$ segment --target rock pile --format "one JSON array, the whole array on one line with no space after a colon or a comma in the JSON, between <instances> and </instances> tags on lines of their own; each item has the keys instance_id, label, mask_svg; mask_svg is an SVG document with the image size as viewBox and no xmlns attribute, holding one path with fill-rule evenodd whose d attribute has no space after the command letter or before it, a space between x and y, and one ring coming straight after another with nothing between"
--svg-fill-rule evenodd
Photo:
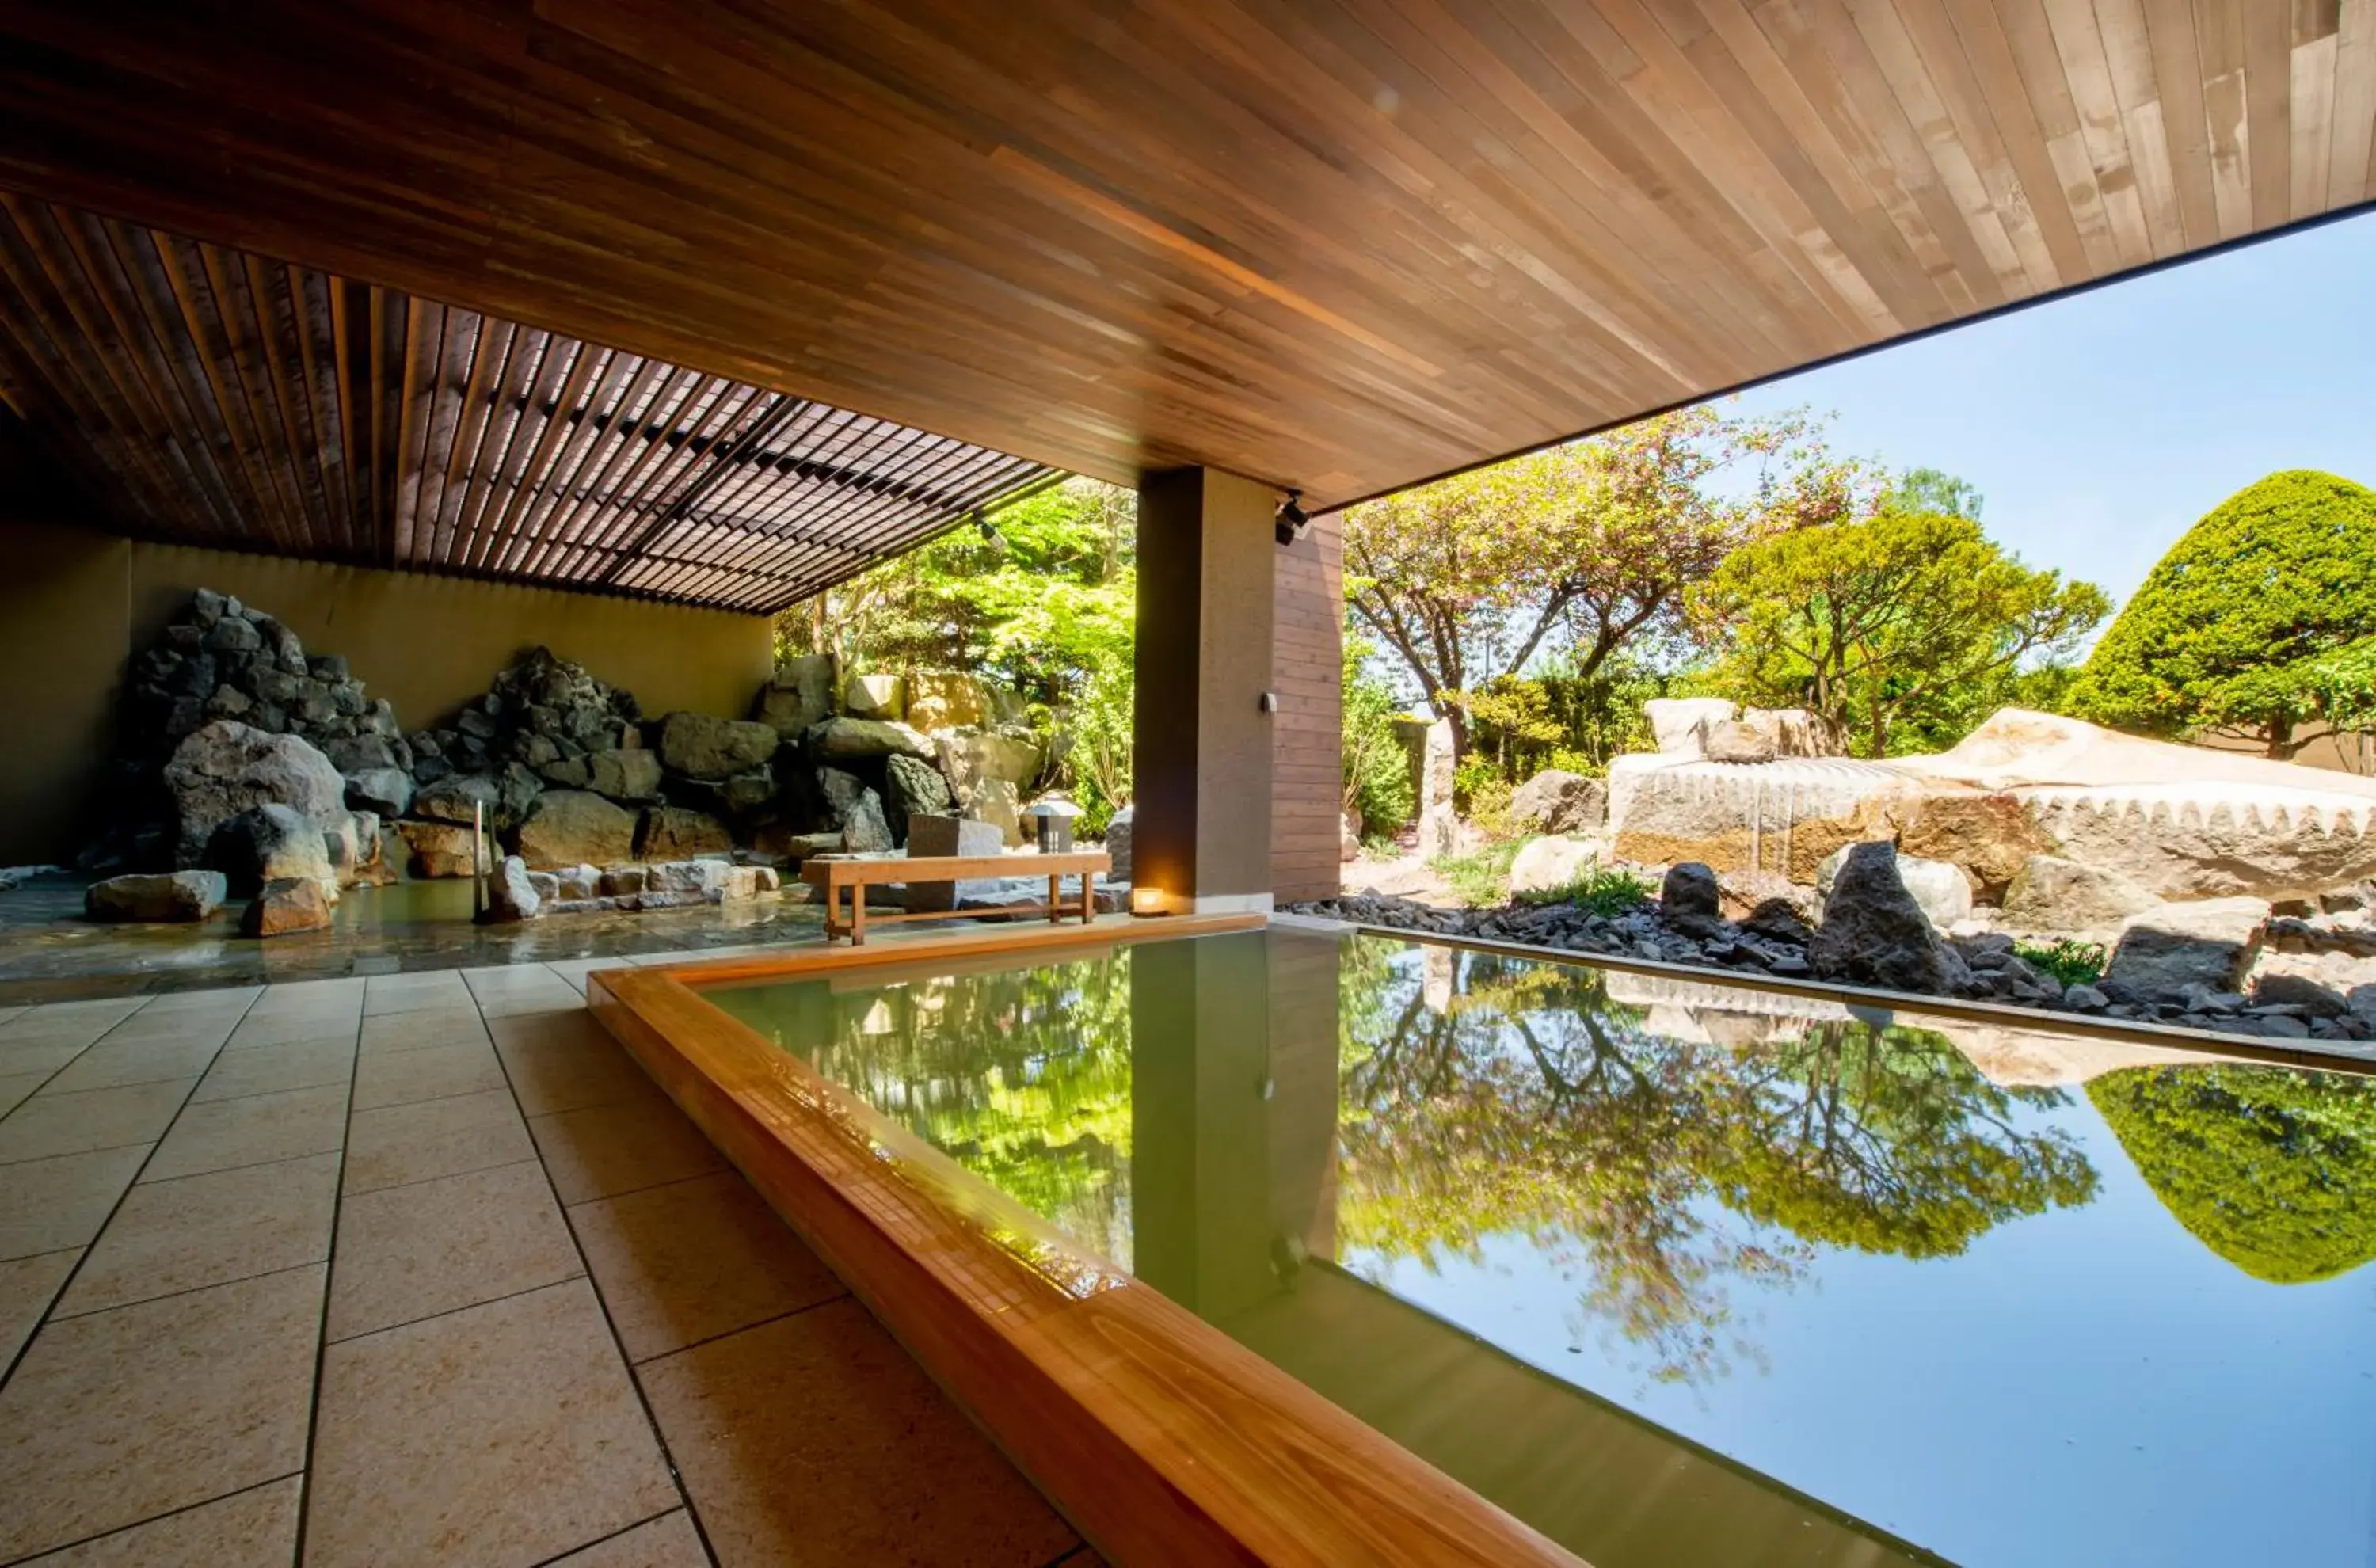
<instances>
[{"instance_id":1,"label":"rock pile","mask_svg":"<svg viewBox=\"0 0 2376 1568\"><path fill-rule=\"evenodd\" d=\"M2109 965L2098 982L2065 984L2017 954L2015 939L2005 933L1942 934L1902 877L1895 847L1874 840L1854 846L1839 860L1818 922L1811 930L1788 898L1765 899L1737 921L1721 916L1717 875L1705 865L1681 864L1669 871L1662 897L1614 915L1598 915L1571 905L1447 910L1397 897L1356 895L1296 907L1298 912L1397 929L1521 943L1789 979L1819 979L1884 989L2250 1035L2340 1041L2376 1040L2376 887L2332 896L2316 909L2275 917L2265 902L2243 898L2155 905L2128 918L2112 943Z\"/></svg>"}]
</instances>

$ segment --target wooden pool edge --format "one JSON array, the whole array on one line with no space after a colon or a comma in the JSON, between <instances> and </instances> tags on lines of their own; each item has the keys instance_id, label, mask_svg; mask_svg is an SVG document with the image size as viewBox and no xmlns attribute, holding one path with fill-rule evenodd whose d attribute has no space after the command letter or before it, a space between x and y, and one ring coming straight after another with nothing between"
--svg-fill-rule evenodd
<instances>
[{"instance_id":1,"label":"wooden pool edge","mask_svg":"<svg viewBox=\"0 0 2376 1568\"><path fill-rule=\"evenodd\" d=\"M830 976L879 968L1261 929L1263 915L1170 919L1116 927L982 933L590 974L587 1002L597 1018L1093 1546L1117 1564L1470 1565L1578 1564L1580 1560L1160 1295L1055 1234L1033 1215L699 996L689 983Z\"/></svg>"}]
</instances>

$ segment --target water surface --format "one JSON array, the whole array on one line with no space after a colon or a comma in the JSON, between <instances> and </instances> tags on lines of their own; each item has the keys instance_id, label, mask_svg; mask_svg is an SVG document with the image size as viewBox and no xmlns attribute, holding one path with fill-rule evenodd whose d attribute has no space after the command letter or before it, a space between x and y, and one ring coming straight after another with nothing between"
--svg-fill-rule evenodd
<instances>
[{"instance_id":1,"label":"water surface","mask_svg":"<svg viewBox=\"0 0 2376 1568\"><path fill-rule=\"evenodd\" d=\"M1273 931L1090 950L1068 962L720 988L707 994L1047 1218L1601 1568L1886 1563L1935 1557L1973 1564L2368 1564L2376 1499L2376 1089L2358 1076L2172 1057L2049 1035L2025 1037L1368 935Z\"/></svg>"}]
</instances>

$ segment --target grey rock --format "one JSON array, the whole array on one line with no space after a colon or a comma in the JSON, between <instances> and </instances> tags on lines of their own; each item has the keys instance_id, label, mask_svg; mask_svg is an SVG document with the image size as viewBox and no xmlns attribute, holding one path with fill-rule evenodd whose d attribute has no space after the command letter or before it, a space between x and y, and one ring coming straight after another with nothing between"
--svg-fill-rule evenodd
<instances>
[{"instance_id":1,"label":"grey rock","mask_svg":"<svg viewBox=\"0 0 2376 1568\"><path fill-rule=\"evenodd\" d=\"M864 781L852 773L824 766L816 771L816 778L828 822L838 830L868 790Z\"/></svg>"},{"instance_id":2,"label":"grey rock","mask_svg":"<svg viewBox=\"0 0 2376 1568\"><path fill-rule=\"evenodd\" d=\"M1710 762L1735 764L1753 764L1770 762L1781 754L1776 736L1765 728L1729 719L1709 723L1703 731L1702 747L1704 756Z\"/></svg>"},{"instance_id":3,"label":"grey rock","mask_svg":"<svg viewBox=\"0 0 2376 1568\"><path fill-rule=\"evenodd\" d=\"M1545 768L1520 785L1513 794L1508 813L1514 822L1545 835L1587 833L1604 826L1607 816L1607 788L1604 781L1564 770Z\"/></svg>"},{"instance_id":4,"label":"grey rock","mask_svg":"<svg viewBox=\"0 0 2376 1568\"><path fill-rule=\"evenodd\" d=\"M338 878L326 849L323 822L275 802L250 807L220 822L210 837L205 853L207 868L224 873L231 894L252 897L267 882L296 878L314 880L334 894Z\"/></svg>"},{"instance_id":5,"label":"grey rock","mask_svg":"<svg viewBox=\"0 0 2376 1568\"><path fill-rule=\"evenodd\" d=\"M1129 883L1133 878L1133 843L1135 829L1135 804L1124 806L1114 814L1108 824L1104 844L1111 864L1111 879L1119 883Z\"/></svg>"},{"instance_id":6,"label":"grey rock","mask_svg":"<svg viewBox=\"0 0 2376 1568\"><path fill-rule=\"evenodd\" d=\"M1954 994L1966 980L1965 965L1940 937L1898 874L1895 847L1878 841L1849 846L1836 870L1820 924L1809 944L1807 957L1814 974L1823 979L1929 994Z\"/></svg>"},{"instance_id":7,"label":"grey rock","mask_svg":"<svg viewBox=\"0 0 2376 1568\"><path fill-rule=\"evenodd\" d=\"M215 590L200 588L194 591L191 600L184 612L188 619L202 630L209 629L225 615L227 609L235 605L236 601Z\"/></svg>"},{"instance_id":8,"label":"grey rock","mask_svg":"<svg viewBox=\"0 0 2376 1568\"><path fill-rule=\"evenodd\" d=\"M1892 852L1897 878L1936 930L1943 930L1969 917L1974 904L1970 884L1961 868L1952 863ZM1815 911L1819 924L1835 875L1850 852L1859 846L1850 845L1835 851L1822 862L1817 871Z\"/></svg>"},{"instance_id":9,"label":"grey rock","mask_svg":"<svg viewBox=\"0 0 2376 1568\"><path fill-rule=\"evenodd\" d=\"M2018 926L2039 931L2096 931L2115 929L2130 917L2154 907L2157 900L2144 888L2119 873L2055 856L2039 854L2029 856L2007 889L2002 905L2005 919Z\"/></svg>"},{"instance_id":10,"label":"grey rock","mask_svg":"<svg viewBox=\"0 0 2376 1568\"><path fill-rule=\"evenodd\" d=\"M92 884L86 891L86 912L90 920L108 921L183 922L205 920L222 905L228 896L227 879L221 873L208 870L187 870L166 874L140 874L118 876Z\"/></svg>"},{"instance_id":11,"label":"grey rock","mask_svg":"<svg viewBox=\"0 0 2376 1568\"><path fill-rule=\"evenodd\" d=\"M346 802L349 806L389 818L404 815L412 803L415 789L413 778L403 771L392 766L368 767L346 775Z\"/></svg>"},{"instance_id":12,"label":"grey rock","mask_svg":"<svg viewBox=\"0 0 2376 1568\"><path fill-rule=\"evenodd\" d=\"M661 754L649 750L612 748L589 753L585 760L588 772L588 786L594 792L622 802L643 802L658 797L661 781Z\"/></svg>"},{"instance_id":13,"label":"grey rock","mask_svg":"<svg viewBox=\"0 0 2376 1568\"><path fill-rule=\"evenodd\" d=\"M842 848L849 853L889 851L895 845L877 794L869 789L864 790L845 815L842 825Z\"/></svg>"},{"instance_id":14,"label":"grey rock","mask_svg":"<svg viewBox=\"0 0 2376 1568\"><path fill-rule=\"evenodd\" d=\"M778 668L772 680L758 692L752 718L768 725L786 742L796 741L805 730L833 716L834 661L830 655L805 655L787 659Z\"/></svg>"},{"instance_id":15,"label":"grey rock","mask_svg":"<svg viewBox=\"0 0 2376 1568\"><path fill-rule=\"evenodd\" d=\"M454 775L422 786L411 803L411 814L417 817L469 826L482 811L488 827L495 826L503 807L503 788L496 780L479 775Z\"/></svg>"},{"instance_id":16,"label":"grey rock","mask_svg":"<svg viewBox=\"0 0 2376 1568\"><path fill-rule=\"evenodd\" d=\"M1741 923L1743 932L1772 940L1803 946L1812 936L1812 929L1788 898L1776 897L1764 899L1755 905Z\"/></svg>"},{"instance_id":17,"label":"grey rock","mask_svg":"<svg viewBox=\"0 0 2376 1568\"><path fill-rule=\"evenodd\" d=\"M659 751L665 766L695 779L720 780L749 770L767 761L782 740L770 725L752 720L729 720L683 710L668 713L661 720Z\"/></svg>"},{"instance_id":18,"label":"grey rock","mask_svg":"<svg viewBox=\"0 0 2376 1568\"><path fill-rule=\"evenodd\" d=\"M331 907L320 883L305 878L283 878L265 884L243 913L241 932L248 937L267 938L327 929L332 924Z\"/></svg>"},{"instance_id":19,"label":"grey rock","mask_svg":"<svg viewBox=\"0 0 2376 1568\"><path fill-rule=\"evenodd\" d=\"M1712 868L1698 862L1686 862L1670 867L1662 883L1659 899L1660 912L1669 922L1696 935L1693 926L1711 926L1721 921L1721 899L1718 881Z\"/></svg>"},{"instance_id":20,"label":"grey rock","mask_svg":"<svg viewBox=\"0 0 2376 1568\"><path fill-rule=\"evenodd\" d=\"M2306 1016L2313 1017L2334 1017L2348 1010L2345 994L2334 988L2300 975L2283 973L2263 974L2255 983L2252 994L2253 1010L2278 1004L2299 1006Z\"/></svg>"},{"instance_id":21,"label":"grey rock","mask_svg":"<svg viewBox=\"0 0 2376 1568\"><path fill-rule=\"evenodd\" d=\"M261 650L263 640L255 626L244 618L227 616L216 622L208 631L206 647L219 652L252 652Z\"/></svg>"},{"instance_id":22,"label":"grey rock","mask_svg":"<svg viewBox=\"0 0 2376 1568\"><path fill-rule=\"evenodd\" d=\"M886 823L896 841L905 842L909 836L909 817L919 814L945 814L955 811L955 802L946 781L933 764L907 754L893 754L885 759L885 786L883 801Z\"/></svg>"},{"instance_id":23,"label":"grey rock","mask_svg":"<svg viewBox=\"0 0 2376 1568\"><path fill-rule=\"evenodd\" d=\"M2251 898L2225 898L2185 904L2166 904L2132 917L2121 932L2104 977L2105 990L2116 995L2120 987L2140 997L2179 997L2190 984L2200 984L2215 992L2237 991L2259 949L2268 913L2267 903Z\"/></svg>"},{"instance_id":24,"label":"grey rock","mask_svg":"<svg viewBox=\"0 0 2376 1568\"><path fill-rule=\"evenodd\" d=\"M348 659L342 655L312 655L306 661L307 671L314 678L334 683L346 683L351 677Z\"/></svg>"},{"instance_id":25,"label":"grey rock","mask_svg":"<svg viewBox=\"0 0 2376 1568\"><path fill-rule=\"evenodd\" d=\"M394 747L385 737L368 734L327 740L320 748L342 774L350 777L367 770L399 766Z\"/></svg>"},{"instance_id":26,"label":"grey rock","mask_svg":"<svg viewBox=\"0 0 2376 1568\"><path fill-rule=\"evenodd\" d=\"M2070 986L2063 993L2062 1004L2065 1010L2088 1013L2102 1012L2110 1005L2109 998L2100 990L2085 983Z\"/></svg>"},{"instance_id":27,"label":"grey rock","mask_svg":"<svg viewBox=\"0 0 2376 1568\"><path fill-rule=\"evenodd\" d=\"M564 758L546 764L539 769L540 776L549 787L584 790L591 785L592 772L588 758L580 756Z\"/></svg>"},{"instance_id":28,"label":"grey rock","mask_svg":"<svg viewBox=\"0 0 2376 1568\"><path fill-rule=\"evenodd\" d=\"M802 743L809 759L822 763L868 759L900 754L931 760L935 754L934 742L921 732L897 721L837 717L804 731Z\"/></svg>"},{"instance_id":29,"label":"grey rock","mask_svg":"<svg viewBox=\"0 0 2376 1568\"><path fill-rule=\"evenodd\" d=\"M536 919L541 913L544 898L536 886L524 857L516 854L505 857L488 881L488 904L477 918L484 923L511 923Z\"/></svg>"},{"instance_id":30,"label":"grey rock","mask_svg":"<svg viewBox=\"0 0 2376 1568\"><path fill-rule=\"evenodd\" d=\"M898 720L904 717L906 703L905 683L899 676L887 674L853 674L844 683L843 706L850 716L866 720Z\"/></svg>"},{"instance_id":31,"label":"grey rock","mask_svg":"<svg viewBox=\"0 0 2376 1568\"><path fill-rule=\"evenodd\" d=\"M648 861L688 860L697 855L731 851L733 847L732 836L723 823L705 813L671 806L659 806L645 812L638 828L634 851L638 859Z\"/></svg>"},{"instance_id":32,"label":"grey rock","mask_svg":"<svg viewBox=\"0 0 2376 1568\"><path fill-rule=\"evenodd\" d=\"M550 869L580 864L611 865L633 860L637 816L600 796L588 791L553 790L542 793L517 829L516 849L535 869Z\"/></svg>"},{"instance_id":33,"label":"grey rock","mask_svg":"<svg viewBox=\"0 0 2376 1568\"><path fill-rule=\"evenodd\" d=\"M919 814L909 817L907 847L909 857L985 856L1004 853L1004 838L995 825L943 814ZM969 879L963 882L908 882L905 908L911 911L949 910L956 908L961 898L982 894L989 884Z\"/></svg>"},{"instance_id":34,"label":"grey rock","mask_svg":"<svg viewBox=\"0 0 2376 1568\"><path fill-rule=\"evenodd\" d=\"M174 803L179 831L177 855L184 866L198 863L216 827L227 818L254 805L282 804L307 817L324 821L344 809L344 780L326 755L299 738L268 734L235 720L217 720L196 731L180 742L164 770L163 782Z\"/></svg>"}]
</instances>

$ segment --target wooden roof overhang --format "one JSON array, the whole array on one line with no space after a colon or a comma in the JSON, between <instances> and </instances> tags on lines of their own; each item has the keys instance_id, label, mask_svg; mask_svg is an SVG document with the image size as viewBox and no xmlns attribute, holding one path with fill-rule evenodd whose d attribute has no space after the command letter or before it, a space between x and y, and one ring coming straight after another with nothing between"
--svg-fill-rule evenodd
<instances>
[{"instance_id":1,"label":"wooden roof overhang","mask_svg":"<svg viewBox=\"0 0 2376 1568\"><path fill-rule=\"evenodd\" d=\"M2376 112L2376 0L858 0L801 6L756 0L79 0L70 5L0 0L0 184L887 419L1123 483L1151 465L1206 462L1336 503L2368 202Z\"/></svg>"}]
</instances>

